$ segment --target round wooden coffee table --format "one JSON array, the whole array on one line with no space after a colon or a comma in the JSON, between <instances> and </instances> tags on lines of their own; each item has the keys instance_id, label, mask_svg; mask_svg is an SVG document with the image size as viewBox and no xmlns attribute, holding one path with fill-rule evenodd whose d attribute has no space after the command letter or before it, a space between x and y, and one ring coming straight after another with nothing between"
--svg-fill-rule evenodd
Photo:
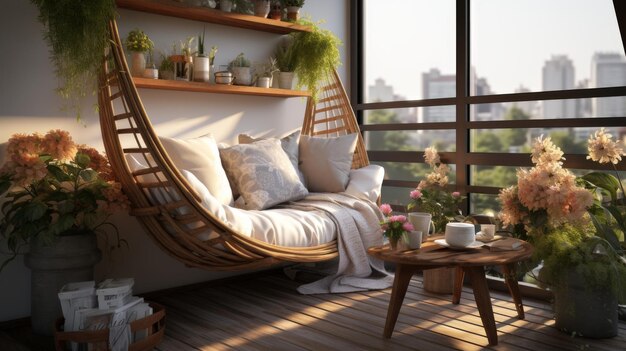
<instances>
[{"instance_id":1,"label":"round wooden coffee table","mask_svg":"<svg viewBox=\"0 0 626 351\"><path fill-rule=\"evenodd\" d=\"M404 251L391 251L388 245L374 247L367 249L369 254L379 259L396 264L395 276L384 331L384 338L390 338L392 333L411 278L415 272L436 268L447 267L456 268L452 303L458 304L461 296L461 290L465 274L469 275L479 313L490 345L497 345L497 331L488 287L484 270L484 266L502 266L505 274L505 280L516 307L519 319L524 319L524 311L518 284L515 275L514 263L528 259L532 256L533 248L531 244L523 241L520 249L512 251L493 251L486 247L477 249L459 250L454 250L435 244L434 240L443 237L434 237L423 243L421 249Z\"/></svg>"}]
</instances>

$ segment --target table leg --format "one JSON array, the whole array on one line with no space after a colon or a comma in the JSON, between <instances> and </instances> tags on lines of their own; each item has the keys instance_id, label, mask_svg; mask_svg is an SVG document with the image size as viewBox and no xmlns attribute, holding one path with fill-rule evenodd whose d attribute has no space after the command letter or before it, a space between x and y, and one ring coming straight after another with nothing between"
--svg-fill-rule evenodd
<instances>
[{"instance_id":1,"label":"table leg","mask_svg":"<svg viewBox=\"0 0 626 351\"><path fill-rule=\"evenodd\" d=\"M476 267L464 267L465 271L469 274L478 310L490 345L497 345L498 342L497 337L497 333L488 286L486 281L484 268L481 265Z\"/></svg>"},{"instance_id":2,"label":"table leg","mask_svg":"<svg viewBox=\"0 0 626 351\"><path fill-rule=\"evenodd\" d=\"M515 304L518 315L518 318L523 320L525 318L524 309L517 279L516 280L515 267L513 263L508 265L504 265L502 266L505 278L505 281L508 288L511 296Z\"/></svg>"},{"instance_id":3,"label":"table leg","mask_svg":"<svg viewBox=\"0 0 626 351\"><path fill-rule=\"evenodd\" d=\"M454 282L454 286L452 302L454 304L459 304L461 296L463 283L465 275L465 273L462 267L457 267L456 269Z\"/></svg>"},{"instance_id":4,"label":"table leg","mask_svg":"<svg viewBox=\"0 0 626 351\"><path fill-rule=\"evenodd\" d=\"M398 315L410 281L413 275L417 269L410 265L397 264L396 267L395 274L388 310L386 321L383 334L385 338L390 338L393 332Z\"/></svg>"}]
</instances>

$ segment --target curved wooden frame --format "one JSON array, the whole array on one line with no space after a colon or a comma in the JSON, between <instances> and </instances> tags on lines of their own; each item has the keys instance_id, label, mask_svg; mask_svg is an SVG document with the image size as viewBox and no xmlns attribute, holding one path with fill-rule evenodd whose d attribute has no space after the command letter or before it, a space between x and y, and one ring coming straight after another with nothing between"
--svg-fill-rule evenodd
<instances>
[{"instance_id":1,"label":"curved wooden frame","mask_svg":"<svg viewBox=\"0 0 626 351\"><path fill-rule=\"evenodd\" d=\"M187 265L212 270L236 270L260 268L286 261L299 262L313 262L327 260L337 256L336 241L313 247L287 247L274 245L237 233L202 206L197 195L173 163L158 138L146 113L128 68L116 23L112 21L110 25L111 44L105 59L103 71L100 75L98 99L101 127L104 144L111 164L133 206L131 214L137 216L160 248ZM333 72L322 89L318 101L308 98L302 130L303 134L321 137L329 137L357 133L359 137L353 161L353 168L359 168L369 164L365 147L355 116L337 73ZM140 155L141 160L148 168L132 172L126 160L126 154ZM197 235L208 230L216 234L206 241L198 239Z\"/></svg>"}]
</instances>

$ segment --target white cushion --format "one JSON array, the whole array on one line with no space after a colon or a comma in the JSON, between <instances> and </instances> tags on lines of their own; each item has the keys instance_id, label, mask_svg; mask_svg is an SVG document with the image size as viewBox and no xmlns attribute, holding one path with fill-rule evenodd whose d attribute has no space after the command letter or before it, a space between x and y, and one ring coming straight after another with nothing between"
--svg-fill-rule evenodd
<instances>
[{"instance_id":1,"label":"white cushion","mask_svg":"<svg viewBox=\"0 0 626 351\"><path fill-rule=\"evenodd\" d=\"M287 201L293 201L301 199L309 193L301 182L287 155L283 150L280 142L276 139L268 139L249 144L242 144L233 146L229 148L220 150L223 165L230 179L235 183L245 202L245 209L262 210Z\"/></svg>"},{"instance_id":2,"label":"white cushion","mask_svg":"<svg viewBox=\"0 0 626 351\"><path fill-rule=\"evenodd\" d=\"M345 190L349 180L349 175L358 138L356 133L346 135L337 137L310 137L303 134L300 139L299 155L300 159L300 169L304 176L306 186L310 192L329 192L333 193L346 191Z\"/></svg>"},{"instance_id":3,"label":"white cushion","mask_svg":"<svg viewBox=\"0 0 626 351\"><path fill-rule=\"evenodd\" d=\"M206 135L201 137L192 139L179 139L164 137L159 138L175 166L180 170L184 169L194 174L200 182L204 184L211 193L222 204L233 204L233 197L227 177L221 163L220 156L216 143L211 135Z\"/></svg>"},{"instance_id":4,"label":"white cushion","mask_svg":"<svg viewBox=\"0 0 626 351\"><path fill-rule=\"evenodd\" d=\"M329 242L336 238L336 232L334 223L324 212L315 210L311 211L302 211L290 209L272 209L260 211L240 209L220 204L210 193L206 188L191 172L183 171L183 175L202 199L202 205L210 212L214 214L228 226L240 234L260 240L271 244L292 247L307 247L314 246ZM209 233L203 233L199 237L203 239L208 239L216 236Z\"/></svg>"},{"instance_id":5,"label":"white cushion","mask_svg":"<svg viewBox=\"0 0 626 351\"><path fill-rule=\"evenodd\" d=\"M361 199L367 199L373 202L376 202L381 194L381 190L385 172L384 168L378 165L369 165L358 169L351 170L349 176L350 180L346 189L346 193Z\"/></svg>"},{"instance_id":6,"label":"white cushion","mask_svg":"<svg viewBox=\"0 0 626 351\"><path fill-rule=\"evenodd\" d=\"M301 181L304 183L304 179L302 174L299 168L299 141L301 133L299 130L290 134L286 136L280 138L281 146L289 158ZM238 139L239 144L249 144L263 140L272 139L270 138L255 138L247 134L239 134Z\"/></svg>"}]
</instances>

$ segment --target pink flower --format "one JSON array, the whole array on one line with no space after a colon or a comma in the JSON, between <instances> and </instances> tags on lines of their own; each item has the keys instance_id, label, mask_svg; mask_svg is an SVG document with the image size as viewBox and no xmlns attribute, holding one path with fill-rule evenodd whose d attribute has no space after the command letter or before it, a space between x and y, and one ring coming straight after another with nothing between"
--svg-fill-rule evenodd
<instances>
[{"instance_id":1,"label":"pink flower","mask_svg":"<svg viewBox=\"0 0 626 351\"><path fill-rule=\"evenodd\" d=\"M390 222L397 222L402 223L406 222L406 217L403 215L393 215L395 216L391 216L389 219Z\"/></svg>"},{"instance_id":2,"label":"pink flower","mask_svg":"<svg viewBox=\"0 0 626 351\"><path fill-rule=\"evenodd\" d=\"M381 212L386 216L389 216L387 215L391 214L392 210L391 206L388 204L382 204L380 207Z\"/></svg>"},{"instance_id":3,"label":"pink flower","mask_svg":"<svg viewBox=\"0 0 626 351\"><path fill-rule=\"evenodd\" d=\"M413 225L411 224L413 223L408 222L404 222L402 226L402 228L406 231L413 231L414 229Z\"/></svg>"},{"instance_id":4,"label":"pink flower","mask_svg":"<svg viewBox=\"0 0 626 351\"><path fill-rule=\"evenodd\" d=\"M454 197L460 197L460 192L456 191L454 192L453 192L450 194Z\"/></svg>"},{"instance_id":5,"label":"pink flower","mask_svg":"<svg viewBox=\"0 0 626 351\"><path fill-rule=\"evenodd\" d=\"M421 191L416 189L410 192L410 197L413 199L418 199L422 197L422 193Z\"/></svg>"}]
</instances>

